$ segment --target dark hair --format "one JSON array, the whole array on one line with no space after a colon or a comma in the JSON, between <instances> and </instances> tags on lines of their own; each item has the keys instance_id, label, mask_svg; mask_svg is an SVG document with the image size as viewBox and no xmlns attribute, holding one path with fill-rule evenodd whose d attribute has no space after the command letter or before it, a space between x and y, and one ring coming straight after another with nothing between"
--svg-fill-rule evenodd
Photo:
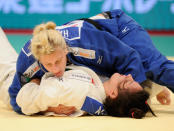
<instances>
[{"instance_id":1,"label":"dark hair","mask_svg":"<svg viewBox=\"0 0 174 131\"><path fill-rule=\"evenodd\" d=\"M118 98L112 99L109 97L107 97L104 103L104 107L109 116L126 117L130 117L140 119L145 116L146 113L150 111L153 115L154 116L156 116L147 103L147 99L149 98L149 93L147 91L143 90L142 91L134 92L135 93L127 92L123 92L121 91L117 94L120 94L116 97Z\"/></svg>"}]
</instances>

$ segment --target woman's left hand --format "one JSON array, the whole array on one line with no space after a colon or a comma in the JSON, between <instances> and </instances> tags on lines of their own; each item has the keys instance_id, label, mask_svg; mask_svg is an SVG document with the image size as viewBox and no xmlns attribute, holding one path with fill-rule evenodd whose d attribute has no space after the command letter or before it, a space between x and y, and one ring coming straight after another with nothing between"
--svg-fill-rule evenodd
<instances>
[{"instance_id":1,"label":"woman's left hand","mask_svg":"<svg viewBox=\"0 0 174 131\"><path fill-rule=\"evenodd\" d=\"M169 90L166 88L164 88L163 91L162 91L158 94L156 96L157 100L163 105L169 105L171 103L171 99Z\"/></svg>"}]
</instances>

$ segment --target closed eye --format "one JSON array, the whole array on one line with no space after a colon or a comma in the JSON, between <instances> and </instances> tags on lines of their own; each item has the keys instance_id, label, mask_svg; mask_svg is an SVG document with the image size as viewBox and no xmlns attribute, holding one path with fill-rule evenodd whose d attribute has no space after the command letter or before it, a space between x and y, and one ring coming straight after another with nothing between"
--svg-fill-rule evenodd
<instances>
[{"instance_id":1,"label":"closed eye","mask_svg":"<svg viewBox=\"0 0 174 131\"><path fill-rule=\"evenodd\" d=\"M55 62L56 65L60 63L62 59L60 59Z\"/></svg>"},{"instance_id":2,"label":"closed eye","mask_svg":"<svg viewBox=\"0 0 174 131\"><path fill-rule=\"evenodd\" d=\"M48 67L51 67L52 65L53 64L49 63L45 65Z\"/></svg>"}]
</instances>

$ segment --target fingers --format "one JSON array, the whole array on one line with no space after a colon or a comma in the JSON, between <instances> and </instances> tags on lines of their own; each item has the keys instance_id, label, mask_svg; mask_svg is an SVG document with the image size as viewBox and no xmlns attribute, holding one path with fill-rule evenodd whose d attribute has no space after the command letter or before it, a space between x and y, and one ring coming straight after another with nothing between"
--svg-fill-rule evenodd
<instances>
[{"instance_id":1,"label":"fingers","mask_svg":"<svg viewBox=\"0 0 174 131\"><path fill-rule=\"evenodd\" d=\"M172 102L171 101L170 97L166 96L157 96L157 100L163 105L168 105Z\"/></svg>"},{"instance_id":2,"label":"fingers","mask_svg":"<svg viewBox=\"0 0 174 131\"><path fill-rule=\"evenodd\" d=\"M165 87L164 90L159 93L156 97L159 102L164 105L169 105L171 102L170 93Z\"/></svg>"},{"instance_id":3,"label":"fingers","mask_svg":"<svg viewBox=\"0 0 174 131\"><path fill-rule=\"evenodd\" d=\"M163 105L170 105L171 101L169 98L168 98L162 97L164 98L157 98L158 101Z\"/></svg>"},{"instance_id":4,"label":"fingers","mask_svg":"<svg viewBox=\"0 0 174 131\"><path fill-rule=\"evenodd\" d=\"M76 109L75 107L68 107L67 109L63 109L65 110L61 113L67 115L68 115L68 116L74 113Z\"/></svg>"},{"instance_id":5,"label":"fingers","mask_svg":"<svg viewBox=\"0 0 174 131\"><path fill-rule=\"evenodd\" d=\"M77 109L73 106L65 106L61 104L55 109L55 113L58 114L62 114L69 115L73 114L76 110Z\"/></svg>"},{"instance_id":6,"label":"fingers","mask_svg":"<svg viewBox=\"0 0 174 131\"><path fill-rule=\"evenodd\" d=\"M66 115L70 115L74 113L76 109L74 106L68 106L70 107L66 107L62 113Z\"/></svg>"}]
</instances>

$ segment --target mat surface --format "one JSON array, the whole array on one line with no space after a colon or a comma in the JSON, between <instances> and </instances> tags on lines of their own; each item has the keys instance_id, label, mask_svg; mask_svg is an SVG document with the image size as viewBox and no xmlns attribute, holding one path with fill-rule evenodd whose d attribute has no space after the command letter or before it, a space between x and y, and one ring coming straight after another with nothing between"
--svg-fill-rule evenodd
<instances>
[{"instance_id":1,"label":"mat surface","mask_svg":"<svg viewBox=\"0 0 174 131\"><path fill-rule=\"evenodd\" d=\"M156 100L156 98L153 98L152 101L151 106L155 113L156 113L157 117L154 117L149 114L144 118L143 119L123 118L104 116L97 116L99 117L91 116L86 116L73 118L67 117L56 117L34 116L29 116L19 115L14 112L14 111L6 109L5 105L4 105L0 101L0 130L3 131L52 131L50 130L59 131L174 131L174 95L172 92L171 95L172 101L171 105L163 105L159 104ZM174 58L170 58L168 59L173 59L174 61Z\"/></svg>"},{"instance_id":2,"label":"mat surface","mask_svg":"<svg viewBox=\"0 0 174 131\"><path fill-rule=\"evenodd\" d=\"M7 110L4 105L0 102L0 130L3 131L49 131L53 130L62 131L173 131L174 129L174 96L172 93L172 104L168 106L160 105L155 99L152 101L152 105L151 105L157 116L158 117L154 117L149 114L144 118L143 119L123 118L104 116L97 117L93 116L88 116L72 118L68 117L56 117L34 116L29 116L19 115L14 112L11 110Z\"/></svg>"},{"instance_id":3,"label":"mat surface","mask_svg":"<svg viewBox=\"0 0 174 131\"><path fill-rule=\"evenodd\" d=\"M67 117L56 117L34 116L29 116L19 115L14 112L15 111L9 110L2 104L0 100L0 131L53 131L51 130L58 131L174 131L174 94L171 93L172 101L171 105L167 106L161 105L157 102L155 98L151 100L153 101L151 106L155 113L156 113L157 117L154 117L149 114L144 118L143 119L123 118L104 116L97 117L93 116L75 117L77 118Z\"/></svg>"}]
</instances>

